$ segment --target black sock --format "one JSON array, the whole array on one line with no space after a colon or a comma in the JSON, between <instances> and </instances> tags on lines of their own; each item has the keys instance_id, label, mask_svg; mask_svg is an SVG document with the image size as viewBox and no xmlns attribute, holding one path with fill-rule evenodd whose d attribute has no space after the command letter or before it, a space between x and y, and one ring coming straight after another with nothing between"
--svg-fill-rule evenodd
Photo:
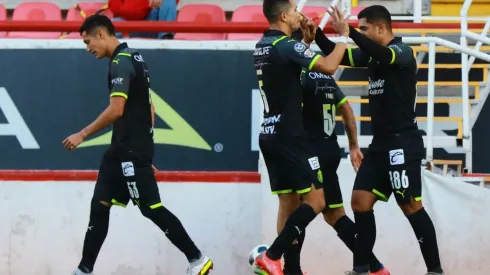
<instances>
[{"instance_id":1,"label":"black sock","mask_svg":"<svg viewBox=\"0 0 490 275\"><path fill-rule=\"evenodd\" d=\"M298 238L300 234L304 231L307 226L317 215L311 206L303 203L296 209L288 219L284 228L267 251L267 255L270 259L275 260L279 260L287 249L291 246L294 240Z\"/></svg>"},{"instance_id":2,"label":"black sock","mask_svg":"<svg viewBox=\"0 0 490 275\"><path fill-rule=\"evenodd\" d=\"M192 262L200 259L202 255L200 251L196 246L189 236L178 218L165 207L162 206L154 209L146 208L142 207L140 209L143 215L148 218L153 222L164 232L166 236L181 252L185 254L189 262Z\"/></svg>"},{"instance_id":3,"label":"black sock","mask_svg":"<svg viewBox=\"0 0 490 275\"><path fill-rule=\"evenodd\" d=\"M91 205L89 225L85 236L82 255L82 259L78 267L82 271L88 273L92 272L99 253L102 246L107 235L109 224L110 208L102 204L98 201L92 201Z\"/></svg>"},{"instance_id":4,"label":"black sock","mask_svg":"<svg viewBox=\"0 0 490 275\"><path fill-rule=\"evenodd\" d=\"M355 249L354 254L354 271L359 272L365 272L369 271L371 259L372 259L372 251L375 243L376 235L376 227L374 215L373 210L366 212L354 212L355 222L355 226L357 234Z\"/></svg>"},{"instance_id":5,"label":"black sock","mask_svg":"<svg viewBox=\"0 0 490 275\"><path fill-rule=\"evenodd\" d=\"M407 216L408 219L413 229L419 243L423 257L427 267L428 272L435 272L439 273L443 272L441 266L435 229L433 224L427 212L426 212L424 208L411 215Z\"/></svg>"},{"instance_id":6,"label":"black sock","mask_svg":"<svg viewBox=\"0 0 490 275\"><path fill-rule=\"evenodd\" d=\"M354 222L346 215L338 219L338 220L333 227L338 234L338 236L351 251L354 252L356 243L356 237L355 239L356 230ZM378 259L372 253L370 264L370 272L376 272L380 270L382 266Z\"/></svg>"},{"instance_id":7,"label":"black sock","mask_svg":"<svg viewBox=\"0 0 490 275\"><path fill-rule=\"evenodd\" d=\"M284 273L289 275L290 274L303 274L301 269L300 258L301 251L305 238L305 231L307 230L303 230L303 231L299 236L296 243L289 247L284 254Z\"/></svg>"}]
</instances>

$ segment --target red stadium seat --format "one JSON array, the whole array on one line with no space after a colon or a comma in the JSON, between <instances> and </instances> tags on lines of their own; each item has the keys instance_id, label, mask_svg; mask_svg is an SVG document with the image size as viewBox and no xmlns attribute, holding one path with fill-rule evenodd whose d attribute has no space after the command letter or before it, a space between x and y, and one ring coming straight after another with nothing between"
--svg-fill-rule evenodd
<instances>
[{"instance_id":1,"label":"red stadium seat","mask_svg":"<svg viewBox=\"0 0 490 275\"><path fill-rule=\"evenodd\" d=\"M8 20L7 19L7 14L6 10L4 6L0 4L0 21ZM6 37L7 33L5 32L0 32L0 37Z\"/></svg>"},{"instance_id":2,"label":"red stadium seat","mask_svg":"<svg viewBox=\"0 0 490 275\"><path fill-rule=\"evenodd\" d=\"M224 10L220 7L216 5L204 4L189 4L182 7L179 12L177 18L176 22L189 22L204 23L225 22L226 18ZM173 39L180 40L223 40L226 38L226 34L222 33L176 33Z\"/></svg>"},{"instance_id":3,"label":"red stadium seat","mask_svg":"<svg viewBox=\"0 0 490 275\"><path fill-rule=\"evenodd\" d=\"M238 7L233 13L231 20L233 22L248 22L267 23L267 20L263 14L263 10L261 5L246 5ZM228 36L228 40L258 40L262 37L262 33L229 33Z\"/></svg>"},{"instance_id":4,"label":"red stadium seat","mask_svg":"<svg viewBox=\"0 0 490 275\"><path fill-rule=\"evenodd\" d=\"M112 18L113 16L112 12L108 8L106 3L102 2L79 2L69 9L67 13L66 20L69 21L83 21L87 17L94 14L98 11L104 10L100 13Z\"/></svg>"},{"instance_id":5,"label":"red stadium seat","mask_svg":"<svg viewBox=\"0 0 490 275\"><path fill-rule=\"evenodd\" d=\"M45 20L62 20L62 16L60 8L56 4L48 2L23 2L15 8L12 16L12 20L16 20L27 21L32 20L36 21ZM9 32L7 37L14 38L59 38L61 32Z\"/></svg>"},{"instance_id":6,"label":"red stadium seat","mask_svg":"<svg viewBox=\"0 0 490 275\"><path fill-rule=\"evenodd\" d=\"M351 15L353 16L357 16L362 10L366 8L366 6L361 6L359 7L355 7L351 8Z\"/></svg>"},{"instance_id":7,"label":"red stadium seat","mask_svg":"<svg viewBox=\"0 0 490 275\"><path fill-rule=\"evenodd\" d=\"M106 3L100 2L79 2L69 9L67 13L66 20L69 21L83 21L87 17L94 14L99 11L104 10L99 13L106 15L110 18L113 18L113 14L108 8ZM77 39L81 38L79 32L72 32L62 36L67 39Z\"/></svg>"},{"instance_id":8,"label":"red stadium seat","mask_svg":"<svg viewBox=\"0 0 490 275\"><path fill-rule=\"evenodd\" d=\"M317 6L305 6L302 11L301 13L310 18L315 19L320 17L318 16L323 16L326 12L327 7Z\"/></svg>"}]
</instances>

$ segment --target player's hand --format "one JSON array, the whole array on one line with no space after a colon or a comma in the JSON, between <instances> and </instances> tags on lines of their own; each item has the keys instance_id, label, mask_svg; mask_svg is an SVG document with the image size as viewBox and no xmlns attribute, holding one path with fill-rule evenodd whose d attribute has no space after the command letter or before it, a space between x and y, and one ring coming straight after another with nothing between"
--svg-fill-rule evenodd
<instances>
[{"instance_id":1,"label":"player's hand","mask_svg":"<svg viewBox=\"0 0 490 275\"><path fill-rule=\"evenodd\" d=\"M152 169L154 173L158 172L158 169L153 165L152 164Z\"/></svg>"},{"instance_id":2,"label":"player's hand","mask_svg":"<svg viewBox=\"0 0 490 275\"><path fill-rule=\"evenodd\" d=\"M361 164L363 159L363 155L358 146L351 148L350 149L350 159L353 167L356 173L357 173Z\"/></svg>"},{"instance_id":3,"label":"player's hand","mask_svg":"<svg viewBox=\"0 0 490 275\"><path fill-rule=\"evenodd\" d=\"M162 0L149 0L149 6L152 8L159 8L161 6Z\"/></svg>"},{"instance_id":4,"label":"player's hand","mask_svg":"<svg viewBox=\"0 0 490 275\"><path fill-rule=\"evenodd\" d=\"M78 145L79 146L84 140L84 137L81 132L80 132L73 134L68 137L62 142L65 148L69 150L74 151Z\"/></svg>"},{"instance_id":5,"label":"player's hand","mask_svg":"<svg viewBox=\"0 0 490 275\"><path fill-rule=\"evenodd\" d=\"M338 9L337 7L333 6L332 5L331 10L329 9L326 11L330 14L332 21L333 27L334 29L339 35L348 37L350 32L348 23L347 22L345 18L345 14Z\"/></svg>"},{"instance_id":6,"label":"player's hand","mask_svg":"<svg viewBox=\"0 0 490 275\"><path fill-rule=\"evenodd\" d=\"M314 21L310 18L305 18L302 22L301 28L302 30L303 35L303 39L307 44L311 44L314 41L317 29L317 27Z\"/></svg>"}]
</instances>

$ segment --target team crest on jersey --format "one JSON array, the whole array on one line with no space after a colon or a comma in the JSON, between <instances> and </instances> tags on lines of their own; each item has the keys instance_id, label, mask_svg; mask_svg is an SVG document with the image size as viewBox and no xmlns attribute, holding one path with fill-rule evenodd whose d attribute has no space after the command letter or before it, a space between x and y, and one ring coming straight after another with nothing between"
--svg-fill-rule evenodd
<instances>
[{"instance_id":1,"label":"team crest on jersey","mask_svg":"<svg viewBox=\"0 0 490 275\"><path fill-rule=\"evenodd\" d=\"M299 53L304 52L306 48L306 45L300 42L299 42L295 44L294 47L295 51L297 51Z\"/></svg>"},{"instance_id":2,"label":"team crest on jersey","mask_svg":"<svg viewBox=\"0 0 490 275\"><path fill-rule=\"evenodd\" d=\"M307 49L308 50L304 51L304 56L308 58L312 58L315 54L315 52L311 51L313 50Z\"/></svg>"}]
</instances>

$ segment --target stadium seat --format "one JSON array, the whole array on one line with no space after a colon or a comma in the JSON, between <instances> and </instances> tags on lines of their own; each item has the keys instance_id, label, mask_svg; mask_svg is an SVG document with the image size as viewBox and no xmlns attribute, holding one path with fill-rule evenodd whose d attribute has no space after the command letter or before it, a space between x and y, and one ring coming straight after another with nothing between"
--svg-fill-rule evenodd
<instances>
[{"instance_id":1,"label":"stadium seat","mask_svg":"<svg viewBox=\"0 0 490 275\"><path fill-rule=\"evenodd\" d=\"M104 10L99 13L106 15L110 18L113 18L113 14L108 8L106 3L100 2L79 2L69 9L67 13L66 20L69 21L82 21L88 16L92 15L101 10ZM80 38L80 34L77 32L73 32L62 35L62 38L71 39L76 39Z\"/></svg>"},{"instance_id":2,"label":"stadium seat","mask_svg":"<svg viewBox=\"0 0 490 275\"><path fill-rule=\"evenodd\" d=\"M360 6L358 7L352 7L351 10L351 15L353 16L357 16L362 10L366 8L366 6Z\"/></svg>"},{"instance_id":3,"label":"stadium seat","mask_svg":"<svg viewBox=\"0 0 490 275\"><path fill-rule=\"evenodd\" d=\"M6 10L4 6L0 4L0 21L8 20L7 19L7 14ZM7 33L5 32L0 32L0 38L2 37L6 37Z\"/></svg>"},{"instance_id":4,"label":"stadium seat","mask_svg":"<svg viewBox=\"0 0 490 275\"><path fill-rule=\"evenodd\" d=\"M56 4L48 2L23 2L15 8L12 16L12 20L28 21L32 20L36 21L47 20L62 20L62 16L60 8ZM53 38L59 38L61 32L9 32L8 35L9 38L42 38L46 39Z\"/></svg>"},{"instance_id":5,"label":"stadium seat","mask_svg":"<svg viewBox=\"0 0 490 275\"><path fill-rule=\"evenodd\" d=\"M178 14L176 22L186 22L207 23L211 23L226 22L226 17L225 12L220 7L216 5L202 4L189 4L181 8ZM173 39L180 40L223 40L227 37L225 33L176 33Z\"/></svg>"},{"instance_id":6,"label":"stadium seat","mask_svg":"<svg viewBox=\"0 0 490 275\"><path fill-rule=\"evenodd\" d=\"M303 14L308 17L314 19L319 18L319 16L323 16L324 13L326 13L326 7L318 6L305 6L304 8L303 6L302 14Z\"/></svg>"},{"instance_id":7,"label":"stadium seat","mask_svg":"<svg viewBox=\"0 0 490 275\"><path fill-rule=\"evenodd\" d=\"M239 7L233 12L231 20L233 22L248 22L267 23L267 20L263 14L262 5L245 5ZM229 33L228 36L228 40L256 40L258 41L261 37L263 33Z\"/></svg>"}]
</instances>

